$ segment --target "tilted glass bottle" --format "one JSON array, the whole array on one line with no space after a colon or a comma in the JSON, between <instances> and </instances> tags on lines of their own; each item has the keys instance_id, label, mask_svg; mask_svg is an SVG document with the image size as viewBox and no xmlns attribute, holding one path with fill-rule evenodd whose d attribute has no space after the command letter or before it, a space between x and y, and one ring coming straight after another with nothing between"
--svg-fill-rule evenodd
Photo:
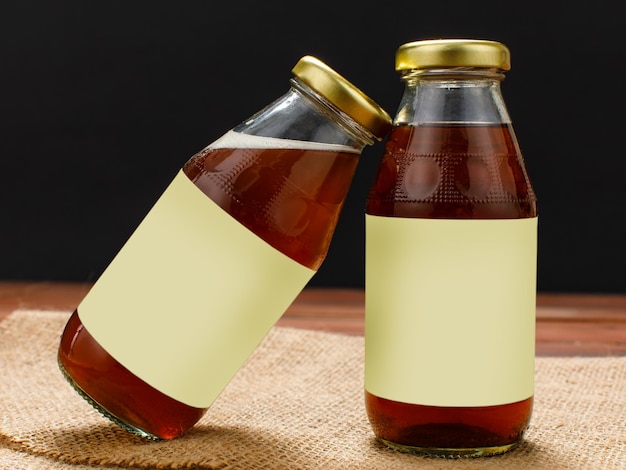
<instances>
[{"instance_id":1,"label":"tilted glass bottle","mask_svg":"<svg viewBox=\"0 0 626 470\"><path fill-rule=\"evenodd\" d=\"M500 89L503 73L511 67L507 46L493 41L448 39L411 42L398 48L395 65L406 86L379 168L368 196L366 215L366 275L365 396L367 413L376 436L388 445L404 451L449 457L489 455L506 452L520 441L532 415L534 362L537 219L536 201Z\"/></svg>"},{"instance_id":2,"label":"tilted glass bottle","mask_svg":"<svg viewBox=\"0 0 626 470\"><path fill-rule=\"evenodd\" d=\"M294 66L290 91L189 159L71 316L62 336L58 352L59 367L72 386L101 413L131 432L149 439L169 439L179 436L197 422L322 263L326 255L344 200L362 149L385 135L392 120L381 108L357 88L316 58L305 56Z\"/></svg>"}]
</instances>

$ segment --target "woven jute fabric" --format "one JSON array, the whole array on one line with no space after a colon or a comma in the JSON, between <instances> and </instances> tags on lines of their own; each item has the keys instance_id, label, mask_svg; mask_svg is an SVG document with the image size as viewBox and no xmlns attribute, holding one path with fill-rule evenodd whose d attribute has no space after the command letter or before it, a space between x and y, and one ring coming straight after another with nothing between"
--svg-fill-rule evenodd
<instances>
[{"instance_id":1,"label":"woven jute fabric","mask_svg":"<svg viewBox=\"0 0 626 470\"><path fill-rule=\"evenodd\" d=\"M399 453L380 445L374 437L366 417L363 401L363 338L330 333L275 327L199 423L183 437L169 441L150 442L131 435L102 417L71 389L59 371L55 360L60 333L70 314L62 312L16 311L0 324L0 469L57 469L130 468L181 469L386 469L420 468L427 469L626 469L626 357L580 358L538 358L536 362L536 389L534 414L524 442L514 451L497 457L457 460L444 460Z\"/></svg>"}]
</instances>

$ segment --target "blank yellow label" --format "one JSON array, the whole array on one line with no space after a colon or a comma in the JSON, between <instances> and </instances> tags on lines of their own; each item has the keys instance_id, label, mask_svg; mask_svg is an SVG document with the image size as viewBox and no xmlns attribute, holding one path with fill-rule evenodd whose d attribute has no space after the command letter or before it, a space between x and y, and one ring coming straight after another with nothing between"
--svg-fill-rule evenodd
<instances>
[{"instance_id":1,"label":"blank yellow label","mask_svg":"<svg viewBox=\"0 0 626 470\"><path fill-rule=\"evenodd\" d=\"M366 215L366 285L365 386L367 391L379 397L406 403L439 406L488 406L520 401L533 396L536 292L537 218L497 220L453 220L386 217Z\"/></svg>"},{"instance_id":2,"label":"blank yellow label","mask_svg":"<svg viewBox=\"0 0 626 470\"><path fill-rule=\"evenodd\" d=\"M112 356L137 376L163 393L191 406L203 408L211 404L315 272L299 264L273 248L235 220L201 192L181 171L154 206L78 307L80 319L91 334Z\"/></svg>"}]
</instances>

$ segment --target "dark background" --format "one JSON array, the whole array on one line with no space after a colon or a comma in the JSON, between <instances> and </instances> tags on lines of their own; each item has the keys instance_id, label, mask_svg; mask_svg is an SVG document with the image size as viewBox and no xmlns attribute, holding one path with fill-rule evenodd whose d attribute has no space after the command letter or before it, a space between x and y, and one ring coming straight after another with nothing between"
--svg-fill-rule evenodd
<instances>
[{"instance_id":1,"label":"dark background","mask_svg":"<svg viewBox=\"0 0 626 470\"><path fill-rule=\"evenodd\" d=\"M626 21L619 2L428 2L160 1L40 1L2 2L0 14L0 279L95 281L184 162L197 151L288 90L291 68L302 55L314 54L344 75L394 115L403 90L394 66L394 52L403 42L442 37L468 37L503 41L512 51L512 68L503 84L503 91L539 202L540 217L538 286L541 291L626 293L625 194L626 169L624 111ZM378 144L364 151L326 262L309 285L316 286L361 287L364 281L364 242L363 215L366 194L384 147Z\"/></svg>"}]
</instances>

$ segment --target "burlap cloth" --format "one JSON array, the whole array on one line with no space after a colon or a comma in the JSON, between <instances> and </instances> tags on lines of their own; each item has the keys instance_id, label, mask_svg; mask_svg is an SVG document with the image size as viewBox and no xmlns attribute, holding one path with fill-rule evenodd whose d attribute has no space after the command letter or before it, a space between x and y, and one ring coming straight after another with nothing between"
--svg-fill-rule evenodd
<instances>
[{"instance_id":1,"label":"burlap cloth","mask_svg":"<svg viewBox=\"0 0 626 470\"><path fill-rule=\"evenodd\" d=\"M536 364L536 402L530 429L523 444L514 451L498 457L450 461L403 454L387 449L376 442L369 426L363 407L363 338L336 334L275 327L198 425L184 436L172 441L149 442L133 436L102 417L70 388L57 368L56 351L60 333L69 314L58 312L17 311L0 323L0 469L116 468L201 469L388 469L414 468L435 469L626 469L626 357L584 358L538 358Z\"/></svg>"}]
</instances>

